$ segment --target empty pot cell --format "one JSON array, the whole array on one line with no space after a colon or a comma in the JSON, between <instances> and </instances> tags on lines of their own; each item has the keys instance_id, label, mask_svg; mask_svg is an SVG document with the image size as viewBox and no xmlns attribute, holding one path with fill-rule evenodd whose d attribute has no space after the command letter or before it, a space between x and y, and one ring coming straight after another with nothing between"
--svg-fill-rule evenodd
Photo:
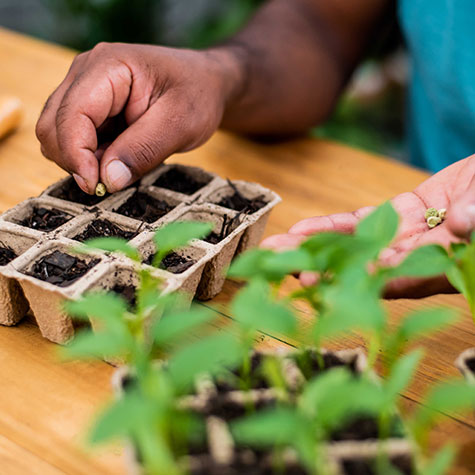
<instances>
[{"instance_id":1,"label":"empty pot cell","mask_svg":"<svg viewBox=\"0 0 475 475\"><path fill-rule=\"evenodd\" d=\"M134 192L126 201L119 206L113 208L113 211L119 214L148 223L154 223L174 209L178 204L176 201L169 198L161 197L157 196L159 193L148 192L142 189L139 189Z\"/></svg>"},{"instance_id":2,"label":"empty pot cell","mask_svg":"<svg viewBox=\"0 0 475 475\"><path fill-rule=\"evenodd\" d=\"M2 269L34 245L36 241L34 238L28 237L9 231L0 231L0 324L10 326L17 324L27 313L29 305L18 282L13 279L1 274Z\"/></svg>"},{"instance_id":3,"label":"empty pot cell","mask_svg":"<svg viewBox=\"0 0 475 475\"><path fill-rule=\"evenodd\" d=\"M456 366L463 375L468 382L475 385L475 348L469 348L460 354L455 363Z\"/></svg>"},{"instance_id":4,"label":"empty pot cell","mask_svg":"<svg viewBox=\"0 0 475 475\"><path fill-rule=\"evenodd\" d=\"M97 205L110 196L109 193L101 197L94 195L90 195L82 191L72 177L69 177L52 186L47 192L48 195L62 200L87 206L93 206Z\"/></svg>"},{"instance_id":5,"label":"empty pot cell","mask_svg":"<svg viewBox=\"0 0 475 475\"><path fill-rule=\"evenodd\" d=\"M140 225L133 226L127 225L121 223L119 224L112 221L113 217L111 216L100 215L91 219L79 226L79 230L68 231L67 236L77 241L82 242L93 239L107 237L121 238L130 241L141 231L142 226Z\"/></svg>"},{"instance_id":6,"label":"empty pot cell","mask_svg":"<svg viewBox=\"0 0 475 475\"><path fill-rule=\"evenodd\" d=\"M45 232L53 231L74 218L74 212L70 209L63 209L50 204L45 199L34 199L26 201L19 206L4 215L4 220L12 223L38 231Z\"/></svg>"},{"instance_id":7,"label":"empty pot cell","mask_svg":"<svg viewBox=\"0 0 475 475\"><path fill-rule=\"evenodd\" d=\"M52 241L44 243L39 249L33 248L31 253L26 253L17 261L19 271L14 275L18 279L31 308L41 332L43 336L51 341L62 344L67 342L74 334L74 326L70 316L66 314L63 308L64 301L78 298L88 287L95 274L101 269L104 271L104 267L99 265L101 258L96 254L75 256L71 251L70 246L63 242Z\"/></svg>"},{"instance_id":8,"label":"empty pot cell","mask_svg":"<svg viewBox=\"0 0 475 475\"><path fill-rule=\"evenodd\" d=\"M213 179L213 175L209 174L201 169L179 165L169 165L162 167L165 169L158 176L152 184L154 186L174 191L190 196L210 183Z\"/></svg>"}]
</instances>

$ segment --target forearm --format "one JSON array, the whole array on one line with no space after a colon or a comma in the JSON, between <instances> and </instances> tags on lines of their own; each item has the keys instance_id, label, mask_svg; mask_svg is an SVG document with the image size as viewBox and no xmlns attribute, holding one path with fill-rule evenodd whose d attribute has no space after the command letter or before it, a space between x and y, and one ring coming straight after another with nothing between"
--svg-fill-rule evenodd
<instances>
[{"instance_id":1,"label":"forearm","mask_svg":"<svg viewBox=\"0 0 475 475\"><path fill-rule=\"evenodd\" d=\"M250 22L247 27L224 45L215 49L228 63L233 71L233 86L226 104L222 127L250 134L296 133L321 122L327 118L355 65L365 50L368 39L386 9L386 0L367 0L358 6L356 21L346 6L338 7L348 0L328 2L324 0L273 0L264 5Z\"/></svg>"}]
</instances>

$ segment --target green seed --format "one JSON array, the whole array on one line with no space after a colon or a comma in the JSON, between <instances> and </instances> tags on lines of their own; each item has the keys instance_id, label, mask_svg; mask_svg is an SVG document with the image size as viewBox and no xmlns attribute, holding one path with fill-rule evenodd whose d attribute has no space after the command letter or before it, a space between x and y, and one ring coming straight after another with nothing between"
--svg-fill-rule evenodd
<instances>
[{"instance_id":1,"label":"green seed","mask_svg":"<svg viewBox=\"0 0 475 475\"><path fill-rule=\"evenodd\" d=\"M436 208L430 207L432 208L428 208L425 213L425 219L427 220L431 217L439 217L439 212Z\"/></svg>"},{"instance_id":2,"label":"green seed","mask_svg":"<svg viewBox=\"0 0 475 475\"><path fill-rule=\"evenodd\" d=\"M441 208L443 209L438 210L439 216L443 221L446 217L447 211L445 208Z\"/></svg>"},{"instance_id":3,"label":"green seed","mask_svg":"<svg viewBox=\"0 0 475 475\"><path fill-rule=\"evenodd\" d=\"M95 190L95 194L99 197L103 197L106 193L107 191L105 185L102 183L98 183Z\"/></svg>"},{"instance_id":4,"label":"green seed","mask_svg":"<svg viewBox=\"0 0 475 475\"><path fill-rule=\"evenodd\" d=\"M428 227L432 229L442 222L442 220L440 217L436 216L431 216L427 218L427 221Z\"/></svg>"}]
</instances>

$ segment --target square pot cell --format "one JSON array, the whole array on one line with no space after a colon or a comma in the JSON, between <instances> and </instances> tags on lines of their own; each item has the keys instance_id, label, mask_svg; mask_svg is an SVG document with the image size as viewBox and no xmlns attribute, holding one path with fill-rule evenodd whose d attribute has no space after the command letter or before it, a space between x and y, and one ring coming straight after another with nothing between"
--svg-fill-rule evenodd
<instances>
[{"instance_id":1,"label":"square pot cell","mask_svg":"<svg viewBox=\"0 0 475 475\"><path fill-rule=\"evenodd\" d=\"M137 237L144 228L144 224L116 214L108 212L101 212L93 214L87 214L79 217L63 229L62 236L80 242L98 238L109 237L121 238L129 241Z\"/></svg>"},{"instance_id":2,"label":"square pot cell","mask_svg":"<svg viewBox=\"0 0 475 475\"><path fill-rule=\"evenodd\" d=\"M48 199L40 198L34 198L25 201L3 215L2 218L4 221L36 231L41 234L55 231L75 217L79 211L77 207L65 204L52 204Z\"/></svg>"},{"instance_id":3,"label":"square pot cell","mask_svg":"<svg viewBox=\"0 0 475 475\"><path fill-rule=\"evenodd\" d=\"M74 327L70 317L63 311L63 301L78 299L95 278L96 274L107 271L107 265L101 263L105 258L99 254L95 253L76 255L72 252L69 243L65 241L48 241L32 248L15 261L15 271L8 270L9 276L18 280L27 299L43 336L51 341L58 343L66 343L74 334Z\"/></svg>"},{"instance_id":4,"label":"square pot cell","mask_svg":"<svg viewBox=\"0 0 475 475\"><path fill-rule=\"evenodd\" d=\"M108 194L101 197L94 195L89 195L81 190L72 177L67 177L63 179L47 188L43 194L55 198L71 203L88 207L96 206L108 199L112 195Z\"/></svg>"},{"instance_id":5,"label":"square pot cell","mask_svg":"<svg viewBox=\"0 0 475 475\"><path fill-rule=\"evenodd\" d=\"M10 326L17 324L26 314L29 308L29 305L18 282L13 279L6 276L2 275L2 269L9 265L14 265L15 259L19 257L36 243L35 237L29 237L13 231L0 230L0 324Z\"/></svg>"},{"instance_id":6,"label":"square pot cell","mask_svg":"<svg viewBox=\"0 0 475 475\"><path fill-rule=\"evenodd\" d=\"M392 468L397 469L399 473L406 475L412 475L417 473L415 465L415 460L413 448L408 440L400 439L387 439L382 445L378 441L362 442L347 442L331 444L327 449L328 456L335 461L338 468L336 472L338 475L371 474L385 473ZM378 470L377 464L378 457L384 454L386 459L390 466L389 470Z\"/></svg>"},{"instance_id":7,"label":"square pot cell","mask_svg":"<svg viewBox=\"0 0 475 475\"><path fill-rule=\"evenodd\" d=\"M178 282L181 290L194 296L197 287L201 279L204 267L208 259L209 254L213 255L210 251L205 248L195 244L172 252L165 257L160 264L159 269L173 275L174 279ZM154 239L154 233L144 233L141 238L137 239L134 243L137 247L145 265L153 265L153 260L156 253L156 245Z\"/></svg>"},{"instance_id":8,"label":"square pot cell","mask_svg":"<svg viewBox=\"0 0 475 475\"><path fill-rule=\"evenodd\" d=\"M176 192L186 196L191 196L198 192L203 192L204 188L214 180L215 175L207 172L199 168L176 164L171 165L162 165L143 179L142 180L142 185L162 188Z\"/></svg>"},{"instance_id":9,"label":"square pot cell","mask_svg":"<svg viewBox=\"0 0 475 475\"><path fill-rule=\"evenodd\" d=\"M201 300L207 300L212 298L220 292L225 282L225 273L234 255L245 226L242 222L242 217L235 212L225 213L219 212L205 206L195 206L180 216L176 221L195 221L208 222L213 224L213 231L209 236L203 239L215 253L207 263L204 269L202 278L197 290L196 297Z\"/></svg>"},{"instance_id":10,"label":"square pot cell","mask_svg":"<svg viewBox=\"0 0 475 475\"><path fill-rule=\"evenodd\" d=\"M470 348L461 353L455 362L456 366L468 382L475 385L475 346L474 348Z\"/></svg>"},{"instance_id":11,"label":"square pot cell","mask_svg":"<svg viewBox=\"0 0 475 475\"><path fill-rule=\"evenodd\" d=\"M150 224L155 223L171 213L180 203L180 201L165 191L149 189L143 187L132 190L126 193L121 201L112 207L112 211L118 214Z\"/></svg>"}]
</instances>

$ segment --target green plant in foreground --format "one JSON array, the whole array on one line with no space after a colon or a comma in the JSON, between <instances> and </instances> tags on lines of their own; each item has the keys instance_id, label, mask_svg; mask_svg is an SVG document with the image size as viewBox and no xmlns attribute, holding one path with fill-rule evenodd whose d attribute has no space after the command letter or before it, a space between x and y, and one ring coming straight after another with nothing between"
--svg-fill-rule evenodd
<instances>
[{"instance_id":1,"label":"green plant in foreground","mask_svg":"<svg viewBox=\"0 0 475 475\"><path fill-rule=\"evenodd\" d=\"M203 446L205 434L204 421L199 415L178 408L180 397L193 393L196 379L204 373L216 377L237 372L238 389L252 389L251 350L260 331L305 341L320 351L326 341L360 330L369 340L371 370L379 350L383 351L384 380L376 383L371 372L355 376L344 368L325 368L320 358L320 372L306 374L307 382L295 392L285 387L280 359L265 356L261 370L270 387L286 395L271 409L249 410L245 418L232 424L232 431L239 444L248 444L257 449L264 447L273 453L276 473L283 471L282 451L292 446L309 473L324 474L327 469L324 450L333 432L356 416L372 417L377 424L382 453L376 460L377 473L390 473L383 442L392 436L401 392L407 387L422 355L419 351L399 356L411 342L452 322L455 314L447 309L427 309L411 313L393 328L388 326L386 313L380 298L388 281L398 277L427 277L450 271L463 283L470 275L470 255L465 247L454 247L455 259L439 246L431 245L416 249L396 268L384 268L377 262L381 251L392 243L397 231L398 217L391 205L386 202L361 222L354 235L323 233L310 238L297 249L280 253L259 249L245 253L234 262L229 274L248 281L229 304L233 320L230 331L207 331L198 339L191 339L189 334L211 328L215 313L203 306L194 305L188 310L177 293L162 293L163 283L150 268L140 266L142 258L137 250L123 240L109 238L93 240L85 247L122 253L135 262L138 279L135 308L131 308L123 298L112 293L96 292L66 306L68 311L77 318L94 321L95 331L82 330L66 350L70 357L106 357L124 361L128 366L129 375L121 397L106 409L97 421L91 437L93 443L120 437L131 439L147 474L183 474L182 456ZM475 400L475 389L462 382L450 382L437 386L428 393L424 406L409 417L405 425L414 440L425 449L428 432L441 413L468 408ZM208 233L211 229L207 224L175 222L160 229L155 234L156 253L152 264L157 267L169 253ZM282 297L277 296L281 285L288 276L302 271L316 272L319 276L317 284ZM421 473L443 473L453 457L453 450L447 447L432 461L419 463ZM294 307L301 299L310 307L312 320L310 334L300 336Z\"/></svg>"},{"instance_id":2,"label":"green plant in foreground","mask_svg":"<svg viewBox=\"0 0 475 475\"><path fill-rule=\"evenodd\" d=\"M472 234L470 243L457 243L451 245L452 260L452 265L447 272L447 276L450 282L467 300L474 322L475 324L475 232Z\"/></svg>"}]
</instances>

